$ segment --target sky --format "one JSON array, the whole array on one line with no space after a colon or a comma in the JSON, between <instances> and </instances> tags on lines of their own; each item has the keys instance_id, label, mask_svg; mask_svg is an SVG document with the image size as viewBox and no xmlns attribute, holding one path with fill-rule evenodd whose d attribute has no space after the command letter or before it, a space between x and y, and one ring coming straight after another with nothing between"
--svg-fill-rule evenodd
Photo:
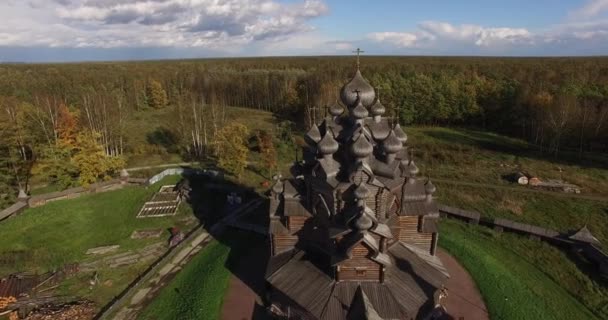
<instances>
[{"instance_id":1,"label":"sky","mask_svg":"<svg viewBox=\"0 0 608 320\"><path fill-rule=\"evenodd\" d=\"M608 0L458 0L377 0L373 1L345 0L0 0L0 62L57 62L111 60L167 59L217 57L310 55L347 55L358 46L368 55L453 55L496 56L573 56L608 55Z\"/></svg>"}]
</instances>

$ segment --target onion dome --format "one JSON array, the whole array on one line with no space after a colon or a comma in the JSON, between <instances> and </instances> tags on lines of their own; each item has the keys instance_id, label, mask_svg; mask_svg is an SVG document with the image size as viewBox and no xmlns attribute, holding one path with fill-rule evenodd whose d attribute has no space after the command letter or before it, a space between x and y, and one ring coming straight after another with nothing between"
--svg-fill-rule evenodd
<instances>
[{"instance_id":1,"label":"onion dome","mask_svg":"<svg viewBox=\"0 0 608 320\"><path fill-rule=\"evenodd\" d=\"M344 112L344 108L337 103L336 103L329 108L329 112L332 116L336 117L340 116Z\"/></svg>"},{"instance_id":2,"label":"onion dome","mask_svg":"<svg viewBox=\"0 0 608 320\"><path fill-rule=\"evenodd\" d=\"M385 140L388 136L390 134L391 130L390 126L386 125L384 124L386 123L378 122L374 122L369 122L368 126L374 139L380 141Z\"/></svg>"},{"instance_id":3,"label":"onion dome","mask_svg":"<svg viewBox=\"0 0 608 320\"><path fill-rule=\"evenodd\" d=\"M395 127L394 126L394 131L397 138L401 143L405 143L407 140L407 136L398 123L397 123Z\"/></svg>"},{"instance_id":4,"label":"onion dome","mask_svg":"<svg viewBox=\"0 0 608 320\"><path fill-rule=\"evenodd\" d=\"M354 221L354 227L359 230L366 230L372 227L373 223L373 222L365 213L361 213L359 217Z\"/></svg>"},{"instance_id":5,"label":"onion dome","mask_svg":"<svg viewBox=\"0 0 608 320\"><path fill-rule=\"evenodd\" d=\"M352 108L352 115L357 119L363 119L367 117L368 115L368 110L363 105L361 101L361 99L357 99L356 106L353 110Z\"/></svg>"},{"instance_id":6,"label":"onion dome","mask_svg":"<svg viewBox=\"0 0 608 320\"><path fill-rule=\"evenodd\" d=\"M432 183L429 179L425 185L425 193L429 195L430 195L436 192L436 188L433 183Z\"/></svg>"},{"instance_id":7,"label":"onion dome","mask_svg":"<svg viewBox=\"0 0 608 320\"><path fill-rule=\"evenodd\" d=\"M320 152L325 155L327 154L331 154L335 153L338 149L339 148L339 144L337 142L334 138L332 133L328 130L323 138L318 144L317 146L319 151Z\"/></svg>"},{"instance_id":8,"label":"onion dome","mask_svg":"<svg viewBox=\"0 0 608 320\"><path fill-rule=\"evenodd\" d=\"M370 155L373 151L373 146L367 139L363 134L360 134L356 141L352 144L351 149L352 153L358 158L364 158Z\"/></svg>"},{"instance_id":9,"label":"onion dome","mask_svg":"<svg viewBox=\"0 0 608 320\"><path fill-rule=\"evenodd\" d=\"M399 152L403 147L402 143L401 142L397 137L394 131L391 131L388 137L384 140L382 144L383 148L386 153L393 154Z\"/></svg>"},{"instance_id":10,"label":"onion dome","mask_svg":"<svg viewBox=\"0 0 608 320\"><path fill-rule=\"evenodd\" d=\"M386 108L384 107L380 101L380 99L378 98L370 110L372 115L375 116L381 116L386 112Z\"/></svg>"},{"instance_id":11,"label":"onion dome","mask_svg":"<svg viewBox=\"0 0 608 320\"><path fill-rule=\"evenodd\" d=\"M317 125L315 124L314 123L308 132L307 131L306 138L308 138L314 144L319 143L317 142L321 141L321 134L319 129Z\"/></svg>"},{"instance_id":12,"label":"onion dome","mask_svg":"<svg viewBox=\"0 0 608 320\"><path fill-rule=\"evenodd\" d=\"M408 169L411 176L415 176L418 172L419 174L419 169L416 165L413 160L411 160L408 166Z\"/></svg>"},{"instance_id":13,"label":"onion dome","mask_svg":"<svg viewBox=\"0 0 608 320\"><path fill-rule=\"evenodd\" d=\"M354 190L354 194L357 199L366 199L369 195L370 191L369 190L365 185L366 184L362 183L358 185L358 187Z\"/></svg>"},{"instance_id":14,"label":"onion dome","mask_svg":"<svg viewBox=\"0 0 608 320\"><path fill-rule=\"evenodd\" d=\"M370 106L374 102L375 96L375 92L373 88L362 76L359 70L357 70L355 76L346 84L342 87L340 95L343 103L347 106L351 106L355 104L357 99L356 91L358 91L361 99L364 106Z\"/></svg>"}]
</instances>

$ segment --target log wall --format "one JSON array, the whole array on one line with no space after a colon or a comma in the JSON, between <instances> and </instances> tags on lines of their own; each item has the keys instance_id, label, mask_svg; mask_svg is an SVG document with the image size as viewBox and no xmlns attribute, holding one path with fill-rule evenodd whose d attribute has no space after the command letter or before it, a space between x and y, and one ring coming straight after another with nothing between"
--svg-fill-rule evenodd
<instances>
[{"instance_id":1,"label":"log wall","mask_svg":"<svg viewBox=\"0 0 608 320\"><path fill-rule=\"evenodd\" d=\"M420 223L420 220L418 216L400 216L399 219L399 240L405 243L419 246L430 252L432 247L432 233L423 233L418 231Z\"/></svg>"},{"instance_id":2,"label":"log wall","mask_svg":"<svg viewBox=\"0 0 608 320\"><path fill-rule=\"evenodd\" d=\"M373 254L372 250L362 243L359 243L352 251L352 258L349 259L340 264L338 268L338 280L343 281L355 280L362 281L381 281L381 265L369 258Z\"/></svg>"}]
</instances>

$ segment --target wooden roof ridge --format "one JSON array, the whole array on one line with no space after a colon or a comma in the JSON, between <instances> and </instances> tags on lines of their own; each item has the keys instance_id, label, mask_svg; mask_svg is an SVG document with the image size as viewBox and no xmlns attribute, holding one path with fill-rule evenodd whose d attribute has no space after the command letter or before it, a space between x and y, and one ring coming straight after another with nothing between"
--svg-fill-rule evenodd
<instances>
[{"instance_id":1,"label":"wooden roof ridge","mask_svg":"<svg viewBox=\"0 0 608 320\"><path fill-rule=\"evenodd\" d=\"M266 268L265 278L269 278L271 277L284 266L295 257L299 255L301 256L303 253L297 249L294 248L278 254L270 258Z\"/></svg>"},{"instance_id":2,"label":"wooden roof ridge","mask_svg":"<svg viewBox=\"0 0 608 320\"><path fill-rule=\"evenodd\" d=\"M415 254L429 265L442 273L449 278L450 276L447 270L440 259L436 256L430 255L428 251L411 244L407 244L399 241L394 244L391 247L395 245L400 245L404 247Z\"/></svg>"},{"instance_id":3,"label":"wooden roof ridge","mask_svg":"<svg viewBox=\"0 0 608 320\"><path fill-rule=\"evenodd\" d=\"M349 310L347 316L347 320L384 320L378 313L367 295L363 290L361 286L358 286Z\"/></svg>"},{"instance_id":4,"label":"wooden roof ridge","mask_svg":"<svg viewBox=\"0 0 608 320\"><path fill-rule=\"evenodd\" d=\"M404 270L399 267L398 261L389 270L399 273L405 273L421 278L435 287L439 288L445 279L449 278L449 275L445 269L442 270L438 265L434 265L431 260L436 256L425 255L409 246L400 241L390 246L388 250L397 261L399 259L407 261L410 265L411 270Z\"/></svg>"},{"instance_id":5,"label":"wooden roof ridge","mask_svg":"<svg viewBox=\"0 0 608 320\"><path fill-rule=\"evenodd\" d=\"M589 243L600 244L600 242L591 232L587 227L587 225L585 225L567 238L570 238L568 239Z\"/></svg>"}]
</instances>

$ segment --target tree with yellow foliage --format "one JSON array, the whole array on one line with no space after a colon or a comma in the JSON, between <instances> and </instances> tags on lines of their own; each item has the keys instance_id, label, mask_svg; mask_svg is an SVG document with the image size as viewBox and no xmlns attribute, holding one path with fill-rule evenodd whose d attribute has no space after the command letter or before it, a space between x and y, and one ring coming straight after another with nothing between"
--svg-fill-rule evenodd
<instances>
[{"instance_id":1,"label":"tree with yellow foliage","mask_svg":"<svg viewBox=\"0 0 608 320\"><path fill-rule=\"evenodd\" d=\"M259 130L256 135L263 165L268 171L269 177L273 174L277 168L277 153L276 149L274 145L273 135L264 130Z\"/></svg>"},{"instance_id":2,"label":"tree with yellow foliage","mask_svg":"<svg viewBox=\"0 0 608 320\"><path fill-rule=\"evenodd\" d=\"M249 131L245 125L235 122L225 126L218 132L216 146L219 150L218 155L218 166L224 170L232 174L238 178L240 178L246 167L249 154L249 150L247 146L247 138Z\"/></svg>"},{"instance_id":3,"label":"tree with yellow foliage","mask_svg":"<svg viewBox=\"0 0 608 320\"><path fill-rule=\"evenodd\" d=\"M159 109L165 107L168 103L168 99L166 91L162 87L161 83L155 80L149 80L147 84L145 92L146 94L146 102L148 106L155 109Z\"/></svg>"},{"instance_id":4,"label":"tree with yellow foliage","mask_svg":"<svg viewBox=\"0 0 608 320\"><path fill-rule=\"evenodd\" d=\"M72 162L79 172L79 181L81 185L85 186L100 180L107 180L114 174L124 167L125 163L123 157L114 157L106 155L101 144L98 141L99 134L93 132L82 131L76 137L76 146L73 150Z\"/></svg>"}]
</instances>

